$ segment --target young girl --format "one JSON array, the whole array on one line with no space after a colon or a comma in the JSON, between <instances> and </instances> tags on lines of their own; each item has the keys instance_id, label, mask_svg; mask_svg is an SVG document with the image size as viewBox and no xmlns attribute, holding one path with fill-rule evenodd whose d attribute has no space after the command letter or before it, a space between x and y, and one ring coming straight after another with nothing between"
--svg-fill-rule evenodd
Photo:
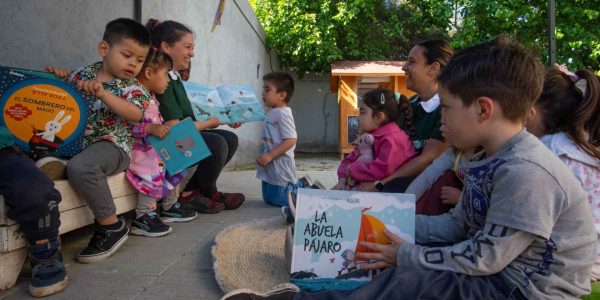
<instances>
[{"instance_id":1,"label":"young girl","mask_svg":"<svg viewBox=\"0 0 600 300\"><path fill-rule=\"evenodd\" d=\"M194 219L198 214L194 211L183 207L177 202L179 185L185 184L193 172L195 167L189 169L181 173L173 175L168 174L161 159L148 142L147 137L151 135L164 138L169 131L169 126L163 125L163 121L159 111L158 103L154 94L164 92L169 82L168 73L172 66L171 57L151 47L138 77L139 82L150 92L150 98L141 123L132 125L132 134L135 140L132 150L131 161L126 172L126 176L134 187L139 191L138 202L136 210L136 219L132 220L131 234L155 237L166 235L172 231L171 227L161 222L156 212L157 200L165 197L162 203L163 210L159 213L165 222L185 222Z\"/></svg>"},{"instance_id":2,"label":"young girl","mask_svg":"<svg viewBox=\"0 0 600 300\"><path fill-rule=\"evenodd\" d=\"M588 70L582 70L572 73L555 68L547 70L542 94L536 102L528 117L527 130L536 136L569 167L588 194L588 198L594 216L596 229L600 238L600 94L600 81L594 73ZM594 282L600 279L600 242L596 250L596 261L592 269L591 277Z\"/></svg>"},{"instance_id":3,"label":"young girl","mask_svg":"<svg viewBox=\"0 0 600 300\"><path fill-rule=\"evenodd\" d=\"M365 94L359 109L359 125L362 132L370 134L374 137L373 150L373 157L372 161L359 160L360 154L358 147L342 160L337 172L339 181L332 189L353 189L363 182L375 182L376 187L380 180L384 179L417 154L408 135L398 125L394 120L399 120L412 132L412 116L409 104L405 97L396 98L393 92L385 89L375 89Z\"/></svg>"}]
</instances>

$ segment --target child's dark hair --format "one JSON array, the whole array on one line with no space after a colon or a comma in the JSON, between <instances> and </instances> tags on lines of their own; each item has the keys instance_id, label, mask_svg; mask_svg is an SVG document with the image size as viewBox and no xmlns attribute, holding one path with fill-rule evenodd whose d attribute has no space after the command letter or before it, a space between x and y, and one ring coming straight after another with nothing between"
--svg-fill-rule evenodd
<instances>
[{"instance_id":1,"label":"child's dark hair","mask_svg":"<svg viewBox=\"0 0 600 300\"><path fill-rule=\"evenodd\" d=\"M276 72L271 72L263 76L263 81L268 81L272 83L276 88L278 92L286 92L287 94L285 101L287 104L290 100L294 92L294 81L292 77L288 73L280 71L274 71Z\"/></svg>"},{"instance_id":2,"label":"child's dark hair","mask_svg":"<svg viewBox=\"0 0 600 300\"><path fill-rule=\"evenodd\" d=\"M187 33L193 33L189 28L182 24L178 22L170 20L162 22L155 19L149 19L147 23L146 22L146 27L149 31L151 33L152 45L160 49L162 42L166 42L169 45L173 45L180 40L183 35Z\"/></svg>"},{"instance_id":3,"label":"child's dark hair","mask_svg":"<svg viewBox=\"0 0 600 300\"><path fill-rule=\"evenodd\" d=\"M122 41L122 40L127 38L134 40L138 44L142 46L150 46L151 42L150 39L150 35L147 29L141 24L134 20L125 18L120 18L109 22L106 26L103 36L103 41L107 42L109 46L111 46Z\"/></svg>"},{"instance_id":4,"label":"child's dark hair","mask_svg":"<svg viewBox=\"0 0 600 300\"><path fill-rule=\"evenodd\" d=\"M382 111L388 120L384 124L393 121L397 122L400 127L408 132L412 139L416 136L413 126L413 114L408 99L403 95L399 95L399 99L392 91L385 89L375 89L366 93L362 98L362 102L372 110L372 116Z\"/></svg>"},{"instance_id":5,"label":"child's dark hair","mask_svg":"<svg viewBox=\"0 0 600 300\"><path fill-rule=\"evenodd\" d=\"M156 71L164 68L170 71L173 67L173 62L171 57L167 54L161 51L155 47L151 47L147 55L143 65L142 69L149 67L154 71Z\"/></svg>"},{"instance_id":6,"label":"child's dark hair","mask_svg":"<svg viewBox=\"0 0 600 300\"><path fill-rule=\"evenodd\" d=\"M422 41L414 45L424 48L424 55L429 65L437 62L440 66L440 70L444 69L453 55L453 50L451 46L444 40L438 39L428 40Z\"/></svg>"},{"instance_id":7,"label":"child's dark hair","mask_svg":"<svg viewBox=\"0 0 600 300\"><path fill-rule=\"evenodd\" d=\"M499 103L505 117L511 121L524 123L533 103L540 96L544 75L544 68L539 59L535 57L519 43L505 36L499 36L492 40L469 47L456 53L438 78L439 83L452 94L459 97L462 101L464 106L469 106L480 97L489 97Z\"/></svg>"},{"instance_id":8,"label":"child's dark hair","mask_svg":"<svg viewBox=\"0 0 600 300\"><path fill-rule=\"evenodd\" d=\"M542 92L535 104L537 112L541 114L543 124L545 128L545 134L554 134L562 131L587 153L600 159L600 82L598 78L591 70L581 70L574 73L579 77L579 82L587 81L587 87L584 91L567 75L555 68L547 70Z\"/></svg>"}]
</instances>

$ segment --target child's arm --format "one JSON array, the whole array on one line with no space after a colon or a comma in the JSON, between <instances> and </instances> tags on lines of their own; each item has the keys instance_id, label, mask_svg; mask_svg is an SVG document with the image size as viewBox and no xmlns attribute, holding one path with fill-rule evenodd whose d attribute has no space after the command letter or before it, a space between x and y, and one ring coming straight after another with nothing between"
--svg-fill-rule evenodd
<instances>
[{"instance_id":1,"label":"child's arm","mask_svg":"<svg viewBox=\"0 0 600 300\"><path fill-rule=\"evenodd\" d=\"M82 81L84 80L77 82L77 88L84 90L87 94L94 95L105 103L107 107L119 116L128 121L137 123L143 118L143 111L135 104L124 100L105 90L101 82L97 80L90 80Z\"/></svg>"},{"instance_id":2,"label":"child's arm","mask_svg":"<svg viewBox=\"0 0 600 300\"><path fill-rule=\"evenodd\" d=\"M347 175L347 171L348 169L351 165L360 155L359 151L357 147L355 147L353 151L345 157L342 160L337 170L337 175L339 179L345 179Z\"/></svg>"},{"instance_id":3,"label":"child's arm","mask_svg":"<svg viewBox=\"0 0 600 300\"><path fill-rule=\"evenodd\" d=\"M169 133L170 127L166 125L160 124L153 124L142 121L141 123L132 123L131 128L132 136L135 138L143 138L149 135L153 135L162 139Z\"/></svg>"},{"instance_id":4,"label":"child's arm","mask_svg":"<svg viewBox=\"0 0 600 300\"><path fill-rule=\"evenodd\" d=\"M452 168L454 161L455 155L453 149L449 149L446 151L432 162L418 177L413 180L404 193L415 194L415 199L418 200L425 194L440 176L444 174L445 171Z\"/></svg>"},{"instance_id":5,"label":"child's arm","mask_svg":"<svg viewBox=\"0 0 600 300\"><path fill-rule=\"evenodd\" d=\"M289 150L296 144L297 140L296 138L287 138L282 141L279 145L270 151L263 154L257 159L257 163L262 166L266 166L267 165L274 159L282 155Z\"/></svg>"}]
</instances>

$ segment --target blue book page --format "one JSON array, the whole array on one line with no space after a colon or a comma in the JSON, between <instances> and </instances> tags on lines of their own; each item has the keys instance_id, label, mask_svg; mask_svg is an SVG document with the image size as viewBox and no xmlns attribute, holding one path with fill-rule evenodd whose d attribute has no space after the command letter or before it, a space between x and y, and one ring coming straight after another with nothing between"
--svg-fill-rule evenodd
<instances>
[{"instance_id":1,"label":"blue book page","mask_svg":"<svg viewBox=\"0 0 600 300\"><path fill-rule=\"evenodd\" d=\"M241 122L264 121L265 117L265 113L262 102L258 98L252 87L249 85L224 85L217 88L223 104L232 122Z\"/></svg>"},{"instance_id":2,"label":"blue book page","mask_svg":"<svg viewBox=\"0 0 600 300\"><path fill-rule=\"evenodd\" d=\"M211 155L211 153L201 135L196 128L193 122L190 118L186 118L172 127L167 136L163 139L151 135L148 139L152 146L159 155L165 164L168 173L174 175L188 168Z\"/></svg>"},{"instance_id":3,"label":"blue book page","mask_svg":"<svg viewBox=\"0 0 600 300\"><path fill-rule=\"evenodd\" d=\"M190 101L195 118L199 121L207 121L211 116L215 116L225 123L233 123L229 117L226 109L217 90L213 87L187 81L182 81L187 95Z\"/></svg>"},{"instance_id":4,"label":"blue book page","mask_svg":"<svg viewBox=\"0 0 600 300\"><path fill-rule=\"evenodd\" d=\"M297 201L294 231L292 246L291 282L299 286L302 290L315 291L326 289L348 290L357 288L373 278L372 272L362 270L360 266L370 262L355 255L359 252L369 252L357 242L364 241L383 244L390 243L389 239L383 235L383 227L410 243L414 243L415 227L415 196L410 194L370 193L363 192L311 189L299 189Z\"/></svg>"}]
</instances>

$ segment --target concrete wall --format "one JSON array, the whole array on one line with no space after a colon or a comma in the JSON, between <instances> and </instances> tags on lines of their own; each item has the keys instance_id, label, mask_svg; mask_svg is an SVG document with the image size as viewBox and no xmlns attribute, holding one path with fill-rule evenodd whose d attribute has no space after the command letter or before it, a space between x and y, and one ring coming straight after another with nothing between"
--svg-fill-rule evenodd
<instances>
[{"instance_id":1,"label":"concrete wall","mask_svg":"<svg viewBox=\"0 0 600 300\"><path fill-rule=\"evenodd\" d=\"M310 74L306 74L302 79L295 75L295 93L289 105L293 110L298 136L296 151L307 152L338 152L338 114L337 93L329 93L329 77Z\"/></svg>"},{"instance_id":2,"label":"concrete wall","mask_svg":"<svg viewBox=\"0 0 600 300\"><path fill-rule=\"evenodd\" d=\"M100 1L84 0L2 0L0 4L0 19L2 23L0 30L0 39L3 45L0 49L0 65L34 69L41 69L46 65L59 66L72 69L99 60L96 47L101 38L106 23L118 17L134 18L134 0L104 0ZM196 55L192 61L191 81L212 85L233 84L251 84L259 95L262 88L262 75L279 66L277 55L268 53L264 45L266 35L247 1L241 0L227 0L221 22L214 32L210 32L219 0L180 0L174 1L142 0L142 23L151 18L162 20L172 19L188 25L195 33ZM258 155L262 125L261 121L246 124L235 130L240 140L239 149L229 166L253 162ZM222 128L230 129L227 125Z\"/></svg>"}]
</instances>

